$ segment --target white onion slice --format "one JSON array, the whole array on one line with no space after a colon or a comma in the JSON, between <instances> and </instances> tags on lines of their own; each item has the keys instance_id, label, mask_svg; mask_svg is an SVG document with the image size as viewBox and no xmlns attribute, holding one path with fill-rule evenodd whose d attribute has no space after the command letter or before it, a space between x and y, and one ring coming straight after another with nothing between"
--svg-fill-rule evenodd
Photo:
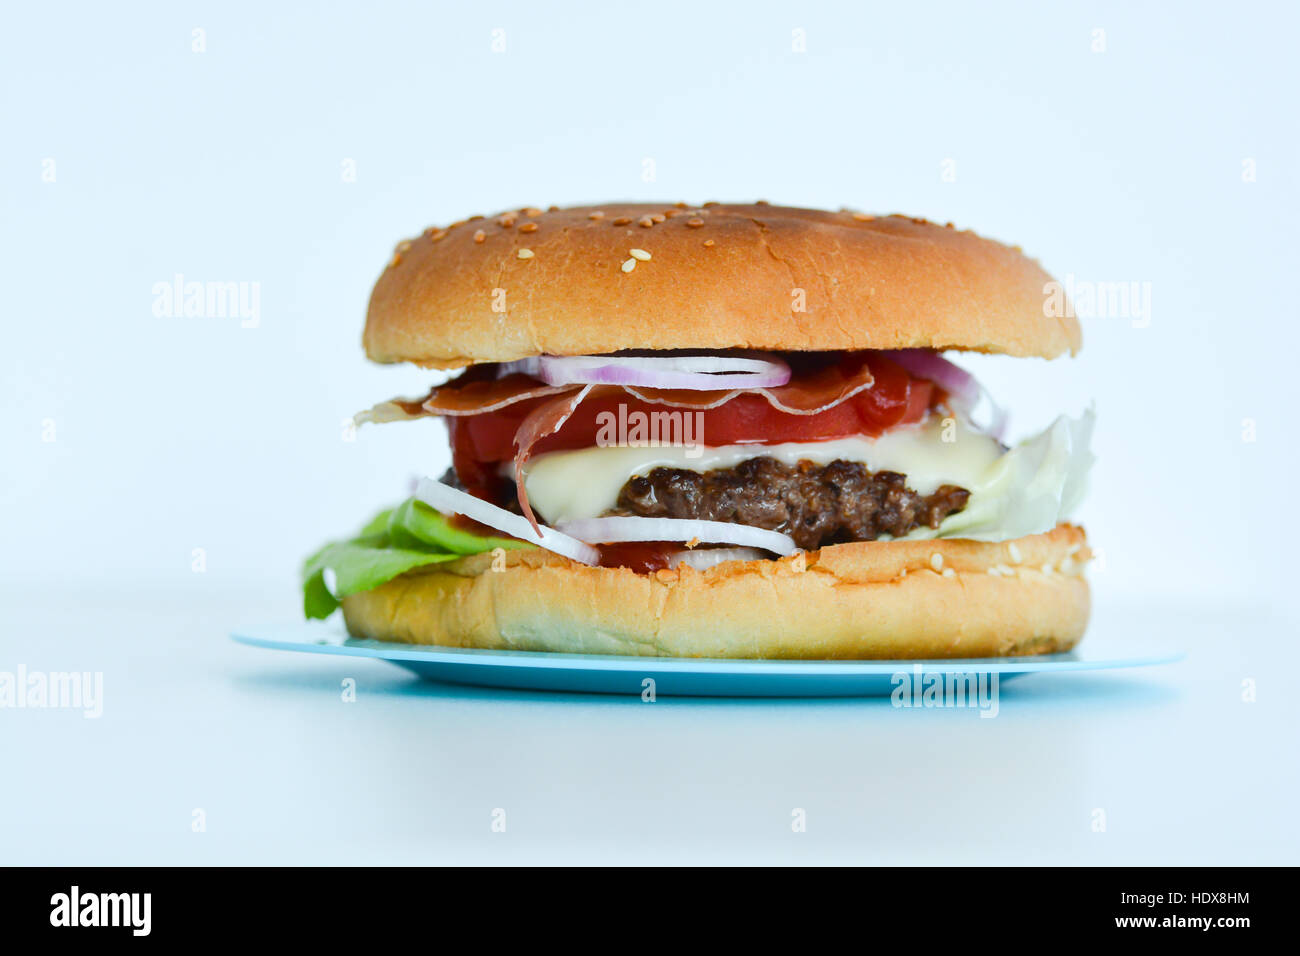
<instances>
[{"instance_id":1,"label":"white onion slice","mask_svg":"<svg viewBox=\"0 0 1300 956\"><path fill-rule=\"evenodd\" d=\"M460 490L428 478L422 478L413 496L445 515L460 514L471 519L584 564L597 565L601 561L598 549L559 531L542 525L536 532L527 519Z\"/></svg>"},{"instance_id":2,"label":"white onion slice","mask_svg":"<svg viewBox=\"0 0 1300 956\"><path fill-rule=\"evenodd\" d=\"M705 548L678 552L669 558L669 568L675 568L681 565L686 565L702 572L723 563L734 561L750 561L767 559L765 553L761 549L742 547L732 547L730 548Z\"/></svg>"},{"instance_id":3,"label":"white onion slice","mask_svg":"<svg viewBox=\"0 0 1300 956\"><path fill-rule=\"evenodd\" d=\"M669 389L717 391L725 389L777 387L789 383L792 373L787 363L776 358L758 358L729 355L663 355L655 356L543 356L521 360L501 367L498 373L522 372L538 378L552 386L579 384L601 384Z\"/></svg>"},{"instance_id":4,"label":"white onion slice","mask_svg":"<svg viewBox=\"0 0 1300 956\"><path fill-rule=\"evenodd\" d=\"M558 525L565 533L593 543L611 543L645 541L697 541L712 544L728 544L759 548L784 556L792 555L799 550L792 538L779 532L728 522L631 516L618 516L575 520Z\"/></svg>"}]
</instances>

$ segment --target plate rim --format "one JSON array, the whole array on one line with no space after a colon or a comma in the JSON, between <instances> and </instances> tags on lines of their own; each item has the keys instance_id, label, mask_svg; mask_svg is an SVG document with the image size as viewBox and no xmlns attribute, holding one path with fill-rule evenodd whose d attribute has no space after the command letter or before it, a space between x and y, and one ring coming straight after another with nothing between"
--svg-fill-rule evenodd
<instances>
[{"instance_id":1,"label":"plate rim","mask_svg":"<svg viewBox=\"0 0 1300 956\"><path fill-rule=\"evenodd\" d=\"M344 642L261 637L256 632L278 627L269 623L261 627L239 627L228 636L238 644L260 648L346 657L502 668L639 672L656 670L698 674L772 676L859 676L895 674L901 671L960 674L998 674L1115 669L1176 663L1187 658L1186 650L1170 650L1123 658L1079 659L1074 651L1058 654L997 658L846 660L819 659L807 660L722 658L690 658L589 654L448 647L349 638Z\"/></svg>"}]
</instances>

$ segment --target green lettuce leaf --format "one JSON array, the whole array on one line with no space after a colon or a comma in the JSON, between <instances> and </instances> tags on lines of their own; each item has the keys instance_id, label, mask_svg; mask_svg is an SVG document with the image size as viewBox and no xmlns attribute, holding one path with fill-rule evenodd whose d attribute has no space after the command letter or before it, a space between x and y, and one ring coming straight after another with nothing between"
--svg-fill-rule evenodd
<instances>
[{"instance_id":1,"label":"green lettuce leaf","mask_svg":"<svg viewBox=\"0 0 1300 956\"><path fill-rule=\"evenodd\" d=\"M514 539L483 536L451 526L445 517L422 502L409 499L397 507L379 513L353 538L328 544L307 559L302 570L305 617L317 619L326 618L338 608L340 599L348 595L372 589L410 570L500 548L508 550L532 548L531 544ZM334 579L333 592L325 583L326 570L331 571Z\"/></svg>"},{"instance_id":2,"label":"green lettuce leaf","mask_svg":"<svg viewBox=\"0 0 1300 956\"><path fill-rule=\"evenodd\" d=\"M509 550L535 547L519 539L483 536L451 526L446 517L421 501L410 498L388 513L385 525L391 544L399 548L433 549L457 555L475 554L493 550L498 547Z\"/></svg>"}]
</instances>

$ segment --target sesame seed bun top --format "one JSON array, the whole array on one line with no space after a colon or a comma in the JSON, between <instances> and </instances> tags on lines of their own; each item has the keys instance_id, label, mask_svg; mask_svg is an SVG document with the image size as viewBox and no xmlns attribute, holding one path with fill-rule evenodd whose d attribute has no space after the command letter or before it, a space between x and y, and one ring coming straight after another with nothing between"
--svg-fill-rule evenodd
<instances>
[{"instance_id":1,"label":"sesame seed bun top","mask_svg":"<svg viewBox=\"0 0 1300 956\"><path fill-rule=\"evenodd\" d=\"M1080 348L1080 329L1074 317L1046 315L1048 273L1019 249L920 219L773 206L610 203L598 206L520 210L455 223L401 243L372 292L363 342L370 359L445 368L543 355L599 354L627 349L713 349L820 350L931 347L1049 358Z\"/></svg>"}]
</instances>

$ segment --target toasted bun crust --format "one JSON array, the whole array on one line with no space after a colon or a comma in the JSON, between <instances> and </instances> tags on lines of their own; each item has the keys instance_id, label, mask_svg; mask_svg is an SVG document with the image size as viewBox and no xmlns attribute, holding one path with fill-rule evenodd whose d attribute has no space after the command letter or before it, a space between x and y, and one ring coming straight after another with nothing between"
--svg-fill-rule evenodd
<instances>
[{"instance_id":1,"label":"toasted bun crust","mask_svg":"<svg viewBox=\"0 0 1300 956\"><path fill-rule=\"evenodd\" d=\"M701 206L613 203L595 207L526 209L429 230L400 246L372 292L363 342L370 359L445 368L535 356L597 354L629 349L742 348L794 351L934 347L1049 358L1080 348L1081 332L1074 317L1047 317L1044 307L1050 275L1019 249L920 219L753 204ZM651 253L647 261L632 260L633 248Z\"/></svg>"},{"instance_id":2,"label":"toasted bun crust","mask_svg":"<svg viewBox=\"0 0 1300 956\"><path fill-rule=\"evenodd\" d=\"M959 540L874 542L830 546L798 558L724 564L703 572L688 567L649 574L580 565L543 550L499 552L497 572L488 553L404 575L374 590L345 597L342 604L349 632L356 637L447 646L538 651L708 658L909 659L1005 656L1068 651L1085 631L1090 605L1088 585L1080 573L1089 556L1083 529L1063 524L1049 533L996 544Z\"/></svg>"}]
</instances>

